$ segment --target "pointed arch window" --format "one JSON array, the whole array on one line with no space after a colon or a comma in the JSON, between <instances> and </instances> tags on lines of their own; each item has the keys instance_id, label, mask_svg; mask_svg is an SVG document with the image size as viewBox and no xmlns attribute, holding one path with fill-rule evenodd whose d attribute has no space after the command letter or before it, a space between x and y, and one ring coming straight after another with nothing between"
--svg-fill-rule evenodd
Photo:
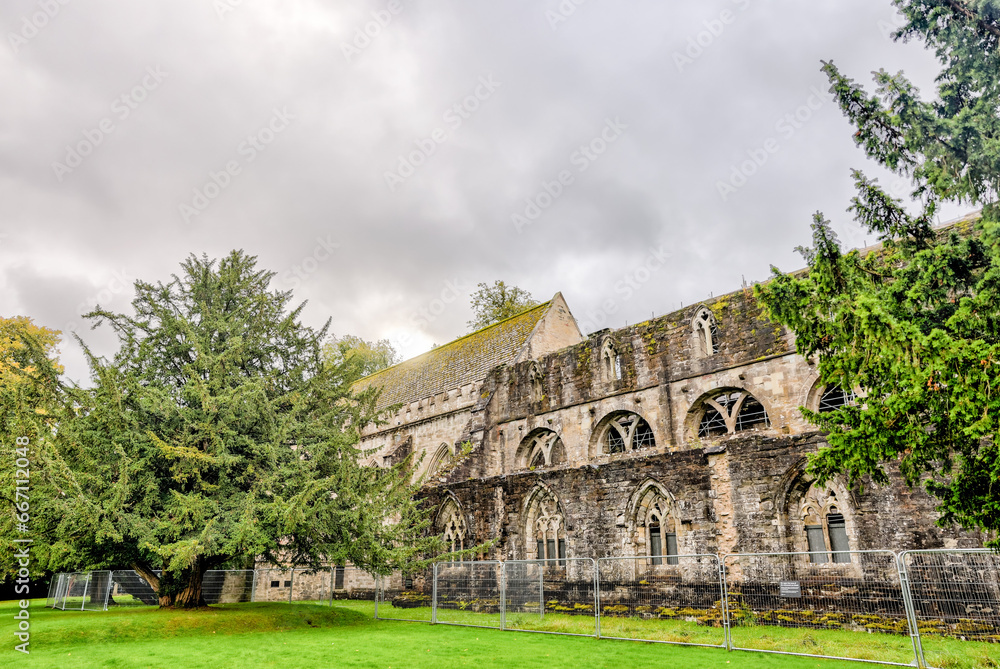
<instances>
[{"instance_id":1,"label":"pointed arch window","mask_svg":"<svg viewBox=\"0 0 1000 669\"><path fill-rule=\"evenodd\" d=\"M601 361L602 373L606 382L620 381L622 378L622 364L621 357L618 353L614 342L609 338L604 341L602 348Z\"/></svg>"},{"instance_id":2,"label":"pointed arch window","mask_svg":"<svg viewBox=\"0 0 1000 669\"><path fill-rule=\"evenodd\" d=\"M719 352L719 338L718 329L715 317L711 310L706 307L702 307L697 312L692 322L692 326L696 343L696 347L699 357L707 357L715 354Z\"/></svg>"},{"instance_id":3,"label":"pointed arch window","mask_svg":"<svg viewBox=\"0 0 1000 669\"><path fill-rule=\"evenodd\" d=\"M726 390L704 400L701 415L698 421L698 438L708 438L753 429L771 427L766 410L760 402L747 392L738 390Z\"/></svg>"},{"instance_id":4,"label":"pointed arch window","mask_svg":"<svg viewBox=\"0 0 1000 669\"><path fill-rule=\"evenodd\" d=\"M818 412L822 413L836 410L848 405L852 405L856 403L856 394L851 390L846 390L838 385L831 385L825 389L820 398L818 406Z\"/></svg>"},{"instance_id":5,"label":"pointed arch window","mask_svg":"<svg viewBox=\"0 0 1000 669\"><path fill-rule=\"evenodd\" d=\"M549 490L542 488L534 494L528 508L526 531L527 544L526 553L529 559L550 560L560 567L566 566L566 550L565 521L559 501Z\"/></svg>"},{"instance_id":6,"label":"pointed arch window","mask_svg":"<svg viewBox=\"0 0 1000 669\"><path fill-rule=\"evenodd\" d=\"M658 484L650 482L641 488L635 503L634 516L637 546L640 554L648 555L650 566L671 565L678 565L678 522L675 503L672 497Z\"/></svg>"},{"instance_id":7,"label":"pointed arch window","mask_svg":"<svg viewBox=\"0 0 1000 669\"><path fill-rule=\"evenodd\" d=\"M445 476L438 476L439 472L443 474L447 474L447 468L454 462L454 454L453 447L446 443L442 443L435 452L427 468L427 479L436 479L440 481L445 481Z\"/></svg>"},{"instance_id":8,"label":"pointed arch window","mask_svg":"<svg viewBox=\"0 0 1000 669\"><path fill-rule=\"evenodd\" d=\"M603 453L612 454L618 454L655 446L655 437L651 427L647 421L637 414L630 412L617 412L606 419L600 433L600 441Z\"/></svg>"},{"instance_id":9,"label":"pointed arch window","mask_svg":"<svg viewBox=\"0 0 1000 669\"><path fill-rule=\"evenodd\" d=\"M531 431L518 448L517 464L520 469L526 468L535 469L560 464L565 461L565 449L559 436L555 431L543 428Z\"/></svg>"},{"instance_id":10,"label":"pointed arch window","mask_svg":"<svg viewBox=\"0 0 1000 669\"><path fill-rule=\"evenodd\" d=\"M814 563L851 563L851 555L845 551L851 550L843 509L834 491L826 487L812 485L802 500L800 513L804 526L810 561Z\"/></svg>"},{"instance_id":11,"label":"pointed arch window","mask_svg":"<svg viewBox=\"0 0 1000 669\"><path fill-rule=\"evenodd\" d=\"M442 528L444 541L450 552L463 551L466 547L466 539L468 531L466 522L459 506L453 499L449 499L445 504L441 512L439 521ZM459 560L464 561L464 556L460 556Z\"/></svg>"}]
</instances>

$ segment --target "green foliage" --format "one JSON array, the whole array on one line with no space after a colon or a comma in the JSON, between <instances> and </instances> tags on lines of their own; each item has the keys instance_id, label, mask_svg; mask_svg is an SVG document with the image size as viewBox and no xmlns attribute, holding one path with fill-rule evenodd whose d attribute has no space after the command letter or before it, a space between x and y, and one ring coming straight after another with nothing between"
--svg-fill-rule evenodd
<instances>
[{"instance_id":1,"label":"green foliage","mask_svg":"<svg viewBox=\"0 0 1000 669\"><path fill-rule=\"evenodd\" d=\"M938 499L943 522L995 533L1000 529L1000 454L997 433L1000 416L1000 229L997 196L1000 185L1000 13L995 2L940 0L894 0L906 21L896 38L923 38L942 64L936 99L925 102L903 74L874 73L878 92L871 96L830 63L823 65L842 110L856 127L855 140L871 159L912 180L911 206L891 197L860 171L853 172L857 190L849 210L863 226L876 233L883 247L864 256L856 251L844 254L827 220L818 213L813 222L813 247L802 250L809 270L797 275L780 274L755 290L771 317L794 331L799 353L818 357L821 382L862 390L861 402L823 415L805 411L805 417L828 432L829 445L810 461L810 471L822 480L844 471L856 482L869 475L877 484L888 481L887 463L894 463L911 486L920 483ZM943 232L931 228L939 201L983 205L982 217L970 228Z\"/></svg>"},{"instance_id":2,"label":"green foliage","mask_svg":"<svg viewBox=\"0 0 1000 669\"><path fill-rule=\"evenodd\" d=\"M354 335L346 335L340 338L332 337L324 344L322 351L324 360L327 364L338 365L352 357L358 358L361 377L366 376L401 362L401 357L389 340L385 339L370 342Z\"/></svg>"},{"instance_id":3,"label":"green foliage","mask_svg":"<svg viewBox=\"0 0 1000 669\"><path fill-rule=\"evenodd\" d=\"M530 293L515 286L508 286L504 281L496 280L492 286L484 283L477 284L477 289L472 295L471 304L474 314L474 319L468 322L470 332L478 330L492 324L509 318L539 303L531 297Z\"/></svg>"},{"instance_id":4,"label":"green foliage","mask_svg":"<svg viewBox=\"0 0 1000 669\"><path fill-rule=\"evenodd\" d=\"M236 250L220 261L190 256L182 265L182 273L167 284L135 282L134 317L98 309L87 316L114 329L121 347L111 362L89 354L94 387L65 389L74 406L63 414L41 466L49 512L56 522L46 530L51 568L135 568L157 589L163 605L194 606L200 602L200 576L206 570L228 564L248 564L259 556L269 561L316 567L322 562L350 563L383 574L423 552L434 552L440 541L420 537L429 520L414 500L408 462L387 470L359 465L358 429L375 418L376 389L352 395L351 386L362 374L364 362L358 355L325 362L320 351L326 328L315 330L299 323L302 305L290 309L291 293L268 290L273 273L256 269L256 259Z\"/></svg>"}]
</instances>

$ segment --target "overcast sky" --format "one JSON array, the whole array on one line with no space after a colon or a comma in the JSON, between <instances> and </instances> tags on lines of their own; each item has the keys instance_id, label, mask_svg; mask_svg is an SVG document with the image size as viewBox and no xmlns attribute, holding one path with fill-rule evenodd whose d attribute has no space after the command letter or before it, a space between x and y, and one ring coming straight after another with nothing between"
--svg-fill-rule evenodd
<instances>
[{"instance_id":1,"label":"overcast sky","mask_svg":"<svg viewBox=\"0 0 1000 669\"><path fill-rule=\"evenodd\" d=\"M832 58L848 75L868 83L873 69L903 70L929 93L937 64L920 43L895 44L886 36L897 19L889 0L614 0L411 1L407 0L4 0L0 13L0 207L0 315L29 315L40 325L79 332L102 353L114 351L108 332L92 331L79 315L96 304L127 311L134 279L166 280L190 252L217 257L241 247L277 274L276 284L308 302L304 319L315 326L332 317L332 331L393 340L407 358L465 333L475 284L502 278L545 300L561 290L584 330L624 326L767 277L771 263L789 271L803 264L792 248L808 242L811 214L823 209L849 246L863 246L864 237L845 211L852 193L850 169L867 165L839 109L823 95L828 86L819 61ZM72 378L87 376L77 345L64 342L62 356Z\"/></svg>"}]
</instances>

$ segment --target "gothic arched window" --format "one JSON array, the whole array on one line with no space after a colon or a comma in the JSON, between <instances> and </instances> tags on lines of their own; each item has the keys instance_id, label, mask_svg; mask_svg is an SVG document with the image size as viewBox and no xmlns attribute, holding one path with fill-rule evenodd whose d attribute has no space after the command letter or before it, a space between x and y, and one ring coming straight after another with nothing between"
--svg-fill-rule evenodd
<instances>
[{"instance_id":1,"label":"gothic arched window","mask_svg":"<svg viewBox=\"0 0 1000 669\"><path fill-rule=\"evenodd\" d=\"M436 478L443 481L445 476L436 476L440 470L445 469L454 462L454 453L452 447L443 442L438 448L428 465L426 477L428 479Z\"/></svg>"},{"instance_id":2,"label":"gothic arched window","mask_svg":"<svg viewBox=\"0 0 1000 669\"><path fill-rule=\"evenodd\" d=\"M851 551L843 508L834 491L827 487L820 486L813 484L802 498L799 513L804 525L810 561L814 563L825 563L831 560L835 563L851 563L850 553L839 551Z\"/></svg>"},{"instance_id":3,"label":"gothic arched window","mask_svg":"<svg viewBox=\"0 0 1000 669\"><path fill-rule=\"evenodd\" d=\"M706 357L715 354L719 352L719 344L718 329L714 315L707 307L703 307L698 310L692 322L692 326L696 343L696 349L699 357Z\"/></svg>"},{"instance_id":4,"label":"gothic arched window","mask_svg":"<svg viewBox=\"0 0 1000 669\"><path fill-rule=\"evenodd\" d=\"M545 428L540 428L529 432L518 448L517 461L518 468L527 468L536 469L562 463L565 459L565 450L558 434L552 430Z\"/></svg>"},{"instance_id":5,"label":"gothic arched window","mask_svg":"<svg viewBox=\"0 0 1000 669\"><path fill-rule=\"evenodd\" d=\"M538 487L532 496L528 508L525 532L527 546L526 551L528 559L547 560L555 560L558 566L565 566L566 560L565 520L558 499L547 489Z\"/></svg>"},{"instance_id":6,"label":"gothic arched window","mask_svg":"<svg viewBox=\"0 0 1000 669\"><path fill-rule=\"evenodd\" d=\"M614 343L609 337L603 342L601 357L601 364L602 372L605 382L611 383L613 381L622 379L622 366L621 357L618 353Z\"/></svg>"},{"instance_id":7,"label":"gothic arched window","mask_svg":"<svg viewBox=\"0 0 1000 669\"><path fill-rule=\"evenodd\" d=\"M625 453L643 448L655 446L655 439L652 429L647 421L637 414L631 412L621 411L612 414L604 420L599 430L599 441L602 453L610 454Z\"/></svg>"},{"instance_id":8,"label":"gothic arched window","mask_svg":"<svg viewBox=\"0 0 1000 669\"><path fill-rule=\"evenodd\" d=\"M825 388L819 400L818 407L818 412L822 413L836 410L848 405L853 405L856 400L856 394L851 390L844 390L840 385L831 385Z\"/></svg>"},{"instance_id":9,"label":"gothic arched window","mask_svg":"<svg viewBox=\"0 0 1000 669\"><path fill-rule=\"evenodd\" d=\"M439 524L443 530L443 539L451 552L457 552L465 549L466 545L467 527L466 522L459 506L454 499L447 499L439 515ZM461 556L460 561L465 559Z\"/></svg>"},{"instance_id":10,"label":"gothic arched window","mask_svg":"<svg viewBox=\"0 0 1000 669\"><path fill-rule=\"evenodd\" d=\"M705 399L702 404L702 410L698 424L698 438L706 438L733 433L750 429L770 427L768 415L762 404L749 393L739 390L726 390Z\"/></svg>"},{"instance_id":11,"label":"gothic arched window","mask_svg":"<svg viewBox=\"0 0 1000 669\"><path fill-rule=\"evenodd\" d=\"M678 522L675 502L672 497L660 484L653 481L647 481L638 491L630 504L632 508L637 554L649 556L649 562L651 566L678 564Z\"/></svg>"}]
</instances>

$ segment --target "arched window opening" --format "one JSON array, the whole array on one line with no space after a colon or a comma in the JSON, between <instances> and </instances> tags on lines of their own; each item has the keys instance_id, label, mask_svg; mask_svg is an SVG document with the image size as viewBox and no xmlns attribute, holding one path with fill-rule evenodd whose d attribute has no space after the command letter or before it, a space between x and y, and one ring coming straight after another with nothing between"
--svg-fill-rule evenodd
<instances>
[{"instance_id":1,"label":"arched window opening","mask_svg":"<svg viewBox=\"0 0 1000 669\"><path fill-rule=\"evenodd\" d=\"M614 454L624 453L643 448L655 446L655 437L651 428L647 421L637 414L629 412L625 412L615 416L606 423L601 439L603 453Z\"/></svg>"},{"instance_id":2,"label":"arched window opening","mask_svg":"<svg viewBox=\"0 0 1000 669\"><path fill-rule=\"evenodd\" d=\"M528 434L519 446L517 462L519 468L527 468L534 469L561 464L565 459L565 451L561 440L556 432L548 429L537 429Z\"/></svg>"},{"instance_id":3,"label":"arched window opening","mask_svg":"<svg viewBox=\"0 0 1000 669\"><path fill-rule=\"evenodd\" d=\"M555 565L562 567L566 565L566 549L565 522L559 502L550 492L544 489L539 489L532 498L527 515L526 534L528 538L526 550L529 559L546 560L554 561Z\"/></svg>"},{"instance_id":4,"label":"arched window opening","mask_svg":"<svg viewBox=\"0 0 1000 669\"><path fill-rule=\"evenodd\" d=\"M697 344L698 356L705 357L719 353L719 341L717 324L713 313L707 307L702 307L696 314L692 322L695 337Z\"/></svg>"},{"instance_id":5,"label":"arched window opening","mask_svg":"<svg viewBox=\"0 0 1000 669\"><path fill-rule=\"evenodd\" d=\"M466 546L467 526L463 515L458 505L453 499L449 499L442 510L440 516L444 539L451 552L456 552L464 550ZM460 556L459 560L464 561L464 556Z\"/></svg>"},{"instance_id":6,"label":"arched window opening","mask_svg":"<svg viewBox=\"0 0 1000 669\"><path fill-rule=\"evenodd\" d=\"M529 372L529 376L531 387L531 402L540 402L544 396L543 376L537 363L532 363Z\"/></svg>"},{"instance_id":7,"label":"arched window opening","mask_svg":"<svg viewBox=\"0 0 1000 669\"><path fill-rule=\"evenodd\" d=\"M454 454L451 446L445 443L440 445L428 465L427 472L427 479L436 479L443 482L446 478L444 475L438 476L439 472L446 475L448 467L454 462Z\"/></svg>"},{"instance_id":8,"label":"arched window opening","mask_svg":"<svg viewBox=\"0 0 1000 669\"><path fill-rule=\"evenodd\" d=\"M814 563L851 563L851 557L847 551L851 550L845 519L835 493L828 488L813 485L801 501L801 517L804 523L810 561Z\"/></svg>"},{"instance_id":9,"label":"arched window opening","mask_svg":"<svg viewBox=\"0 0 1000 669\"><path fill-rule=\"evenodd\" d=\"M640 555L645 554L649 559L649 564L653 566L678 564L678 551L676 507L673 500L659 484L650 482L640 488L634 507L634 516L637 548Z\"/></svg>"},{"instance_id":10,"label":"arched window opening","mask_svg":"<svg viewBox=\"0 0 1000 669\"><path fill-rule=\"evenodd\" d=\"M844 390L840 385L831 385L825 389L820 398L818 406L818 411L822 413L836 410L848 405L853 405L856 401L856 394L851 390Z\"/></svg>"},{"instance_id":11,"label":"arched window opening","mask_svg":"<svg viewBox=\"0 0 1000 669\"><path fill-rule=\"evenodd\" d=\"M621 357L618 353L613 341L610 338L605 340L602 347L601 360L602 371L605 382L610 382L622 379L622 364Z\"/></svg>"},{"instance_id":12,"label":"arched window opening","mask_svg":"<svg viewBox=\"0 0 1000 669\"><path fill-rule=\"evenodd\" d=\"M727 390L705 399L702 406L702 411L698 424L698 438L707 438L752 429L771 427L766 410L760 402L747 392Z\"/></svg>"}]
</instances>

